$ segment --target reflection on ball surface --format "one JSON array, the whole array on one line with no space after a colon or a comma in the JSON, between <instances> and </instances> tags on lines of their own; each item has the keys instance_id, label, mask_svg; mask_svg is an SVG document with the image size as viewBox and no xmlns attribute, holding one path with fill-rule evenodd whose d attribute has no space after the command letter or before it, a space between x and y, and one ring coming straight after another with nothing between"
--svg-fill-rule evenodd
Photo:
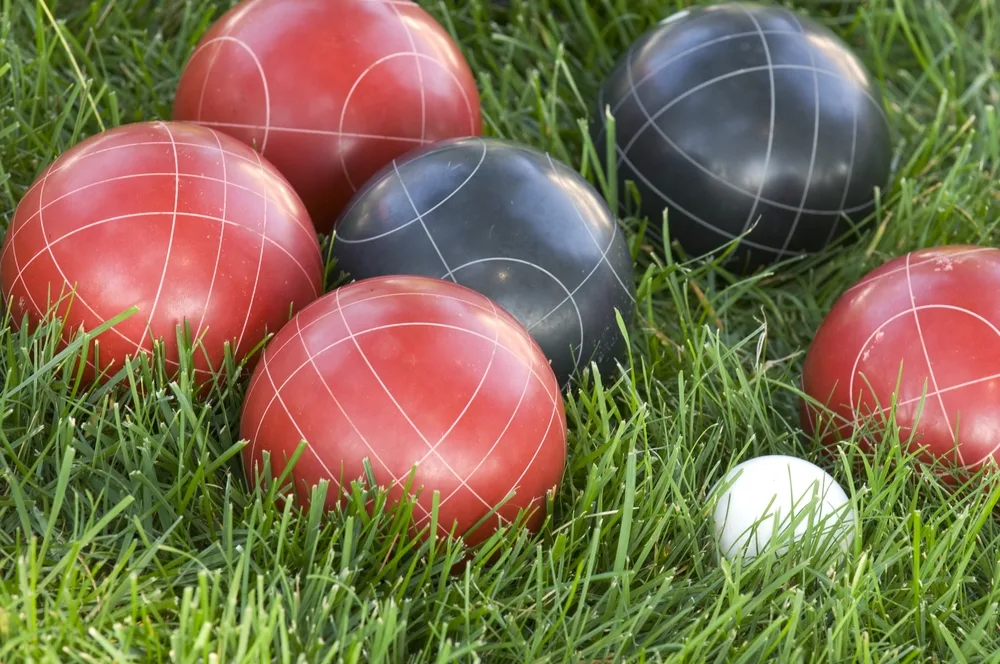
<instances>
[{"instance_id":1,"label":"reflection on ball surface","mask_svg":"<svg viewBox=\"0 0 1000 664\"><path fill-rule=\"evenodd\" d=\"M735 466L716 486L711 493L721 490L713 515L716 534L722 554L729 559L743 558L747 560L757 557L776 539L776 553L786 553L792 540L801 542L805 537L822 548L836 542L844 550L852 543L854 534L852 524L853 512L847 496L841 487L826 471L803 459L781 455L769 455L752 459Z\"/></svg>"},{"instance_id":2,"label":"reflection on ball surface","mask_svg":"<svg viewBox=\"0 0 1000 664\"><path fill-rule=\"evenodd\" d=\"M393 274L414 274L452 280L485 294L524 324L549 358L561 385L594 361L605 376L613 372L625 353L625 338L617 323L616 310L629 325L634 309L634 269L625 237L603 199L577 171L541 152L500 139L470 138L445 141L410 153L372 178L351 204L339 223L333 251L338 267L356 279Z\"/></svg>"},{"instance_id":3,"label":"reflection on ball surface","mask_svg":"<svg viewBox=\"0 0 1000 664\"><path fill-rule=\"evenodd\" d=\"M120 126L84 140L60 155L39 177L22 198L4 240L0 269L4 298L12 300L14 324L25 314L36 323L55 306L65 325L64 340L82 328L91 331L136 306L138 312L97 337L97 367L90 356L85 376L92 380L99 371L118 371L127 357L152 351L154 338L163 340L167 370L178 369L177 326L186 323L195 342L194 367L202 377L222 366L227 341L238 361L289 320L289 315L317 297L322 289L323 267L318 240L305 207L279 172L245 144L208 128L180 123L149 122Z\"/></svg>"},{"instance_id":4,"label":"reflection on ball surface","mask_svg":"<svg viewBox=\"0 0 1000 664\"><path fill-rule=\"evenodd\" d=\"M463 55L446 30L427 11L411 0L243 0L212 25L191 55L180 78L173 110L173 119L197 122L224 131L255 147L287 177L303 199L319 232L329 232L340 210L371 175L395 157L418 146L451 137L481 134L480 104L475 79Z\"/></svg>"},{"instance_id":5,"label":"reflection on ball surface","mask_svg":"<svg viewBox=\"0 0 1000 664\"><path fill-rule=\"evenodd\" d=\"M869 273L839 298L820 326L810 346L803 367L803 391L826 408L802 404L802 424L808 433L818 432L830 444L849 437L860 423L883 427L893 405L901 436L925 461L942 460L950 468L973 470L990 460L1000 461L1000 336L1000 301L993 295L1000 291L1000 249L954 245L918 250L892 260Z\"/></svg>"},{"instance_id":6,"label":"reflection on ball surface","mask_svg":"<svg viewBox=\"0 0 1000 664\"><path fill-rule=\"evenodd\" d=\"M263 452L269 452L272 477L279 476L302 439L308 446L291 472L300 502L309 503L310 489L324 479L330 483L326 506L333 509L345 496L340 489L355 479L365 483L364 459L368 459L378 486L387 489L390 501L401 499L412 470L412 491L417 494L414 529L429 525L434 491L439 493L438 529L445 536L453 525L470 546L484 540L500 525L512 522L521 508L530 513L526 527L536 529L544 518L546 493L558 487L566 460L567 424L557 382L540 349L517 321L481 294L448 281L416 276L394 276L355 282L319 298L277 334L265 350L248 389L241 422L241 436L249 442L243 452L244 466L252 482L260 471ZM471 533L466 532L503 502L498 512Z\"/></svg>"},{"instance_id":7,"label":"reflection on ball surface","mask_svg":"<svg viewBox=\"0 0 1000 664\"><path fill-rule=\"evenodd\" d=\"M615 120L616 158L621 196L627 180L634 182L641 195L641 214L650 218L650 230L657 238L666 208L670 234L691 257L715 252L756 225L740 244L727 268L747 270L798 254L818 251L851 228L848 219L859 223L874 210L875 188L888 185L891 151L889 126L875 84L857 56L831 31L782 7L728 3L686 10L671 17L640 37L620 60L600 90L592 131L597 149L606 150L605 113L608 106Z\"/></svg>"}]
</instances>

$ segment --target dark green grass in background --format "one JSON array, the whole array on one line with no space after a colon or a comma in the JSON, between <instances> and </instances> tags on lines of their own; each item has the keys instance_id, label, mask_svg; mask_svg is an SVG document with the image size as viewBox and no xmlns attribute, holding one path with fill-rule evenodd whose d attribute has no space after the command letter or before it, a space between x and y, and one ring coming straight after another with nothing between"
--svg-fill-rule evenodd
<instances>
[{"instance_id":1,"label":"dark green grass in background","mask_svg":"<svg viewBox=\"0 0 1000 664\"><path fill-rule=\"evenodd\" d=\"M676 265L642 241L640 220L625 220L639 266L640 313L627 372L585 381L567 397L571 450L565 483L540 536L501 535L459 575L443 573L459 552L445 541L406 545L404 509L370 520L362 496L341 515L296 514L265 494L248 492L239 463L238 414L245 377L201 402L184 379L171 385L150 371L119 377L125 393L114 402L105 391L80 392L54 352L55 329L28 335L0 328L0 662L526 662L1000 661L1000 527L993 509L1000 495L981 478L954 493L900 452L894 433L858 474L845 472L857 456L851 443L827 467L853 496L860 517L853 547L846 556L762 558L742 570L717 561L705 502L707 490L735 463L760 454L787 453L818 461L817 447L800 435L796 410L799 366L813 332L838 295L868 270L905 251L943 243L996 244L1000 214L1000 75L1000 12L994 0L869 0L863 3L814 1L792 5L832 26L859 52L884 87L897 134L893 188L883 193L875 224L861 242L742 281L707 265ZM205 0L0 0L0 209L8 222L21 195L44 166L80 139L121 123L168 117L178 73L201 33L230 3ZM488 132L541 148L598 179L582 126L602 77L636 35L689 2L654 0L514 0L508 13L474 0L427 1L421 2L457 37L478 77Z\"/></svg>"}]
</instances>

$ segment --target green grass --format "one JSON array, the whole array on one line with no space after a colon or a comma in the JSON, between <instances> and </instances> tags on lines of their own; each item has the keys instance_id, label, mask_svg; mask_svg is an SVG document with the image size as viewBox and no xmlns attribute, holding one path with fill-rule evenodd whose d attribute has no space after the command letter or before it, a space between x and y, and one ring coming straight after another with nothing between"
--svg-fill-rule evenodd
<instances>
[{"instance_id":1,"label":"green grass","mask_svg":"<svg viewBox=\"0 0 1000 664\"><path fill-rule=\"evenodd\" d=\"M1000 662L1000 528L994 512L1000 488L981 477L954 491L900 452L894 431L857 473L847 472L859 457L848 443L827 461L797 427L798 371L812 334L839 294L872 267L909 250L944 243L996 244L1000 219L1000 11L993 0L803 0L792 6L829 24L854 46L884 87L897 136L893 185L883 195L875 224L859 243L739 280L709 264L677 264L642 241L640 220L625 219L638 264L640 308L627 372L586 380L566 396L570 433L569 465L549 523L535 538L516 531L499 535L458 575L445 572L461 552L443 540L407 544L394 537L405 524L406 507L367 516L362 496L339 514L296 514L272 493L248 491L239 460L238 413L245 376L202 401L183 378L171 384L153 369L118 377L121 393L80 389L65 363L84 341L57 356L55 327L28 333L0 330L0 662L436 662L761 661ZM70 145L109 126L168 116L177 76L199 35L229 4L207 0L0 0L0 203L6 222L38 171ZM687 2L660 0L513 0L509 13L472 0L422 2L455 34L478 76L488 132L536 146L596 177L582 128L602 77L635 36ZM793 454L823 463L852 495L859 516L853 548L844 555L764 557L743 568L718 561L705 496L728 467L766 452Z\"/></svg>"}]
</instances>

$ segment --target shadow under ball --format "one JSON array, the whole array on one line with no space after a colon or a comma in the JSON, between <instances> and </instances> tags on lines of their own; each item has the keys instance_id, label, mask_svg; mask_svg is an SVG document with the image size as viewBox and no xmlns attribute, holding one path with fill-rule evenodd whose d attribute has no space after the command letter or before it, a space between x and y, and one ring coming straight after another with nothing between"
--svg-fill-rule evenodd
<instances>
[{"instance_id":1,"label":"shadow under ball","mask_svg":"<svg viewBox=\"0 0 1000 664\"><path fill-rule=\"evenodd\" d=\"M333 253L339 268L356 280L394 274L420 275L453 281L486 295L514 316L526 328L545 353L561 385L566 386L578 371L593 361L606 376L623 357L626 343L616 320L616 309L628 323L634 310L634 268L625 237L610 209L594 188L574 169L534 149L495 138L453 139L415 150L387 166L364 186L338 221Z\"/></svg>"},{"instance_id":2,"label":"shadow under ball","mask_svg":"<svg viewBox=\"0 0 1000 664\"><path fill-rule=\"evenodd\" d=\"M784 8L730 2L676 13L636 40L610 73L599 92L591 133L598 151L606 152L605 113L608 106L614 119L619 200L626 200L625 181L632 181L641 195L639 214L649 218L649 233L659 242L664 209L671 237L692 257L721 253L734 238L743 237L726 268L747 271L795 256L819 251L864 221L874 210L875 188L889 185L891 158L890 127L876 87L864 65L832 31Z\"/></svg>"}]
</instances>

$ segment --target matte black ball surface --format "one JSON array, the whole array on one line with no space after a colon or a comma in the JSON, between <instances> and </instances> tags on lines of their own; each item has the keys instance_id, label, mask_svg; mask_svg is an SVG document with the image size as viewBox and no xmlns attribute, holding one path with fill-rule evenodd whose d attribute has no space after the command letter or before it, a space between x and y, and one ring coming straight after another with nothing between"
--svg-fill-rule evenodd
<instances>
[{"instance_id":1,"label":"matte black ball surface","mask_svg":"<svg viewBox=\"0 0 1000 664\"><path fill-rule=\"evenodd\" d=\"M548 357L559 381L565 386L587 363L596 362L602 374L613 369L624 353L625 343L616 319L616 308L628 324L634 312L634 268L624 235L603 198L577 171L545 154L498 138L472 138L443 141L415 150L384 168L361 188L338 221L333 250L339 268L356 280L392 274L420 275L456 281L491 298L524 325Z\"/></svg>"},{"instance_id":2,"label":"matte black ball surface","mask_svg":"<svg viewBox=\"0 0 1000 664\"><path fill-rule=\"evenodd\" d=\"M875 187L886 188L890 176L891 144L890 128L875 85L861 62L836 35L819 24L783 8L729 2L676 13L636 40L602 85L591 130L597 150L606 150L605 111L609 106L614 122L620 193L631 180L641 194L641 214L649 218L651 235L658 240L665 208L670 236L692 257L715 253L756 225L736 249L729 269L748 270L796 255L818 251L862 221L874 210Z\"/></svg>"}]
</instances>

